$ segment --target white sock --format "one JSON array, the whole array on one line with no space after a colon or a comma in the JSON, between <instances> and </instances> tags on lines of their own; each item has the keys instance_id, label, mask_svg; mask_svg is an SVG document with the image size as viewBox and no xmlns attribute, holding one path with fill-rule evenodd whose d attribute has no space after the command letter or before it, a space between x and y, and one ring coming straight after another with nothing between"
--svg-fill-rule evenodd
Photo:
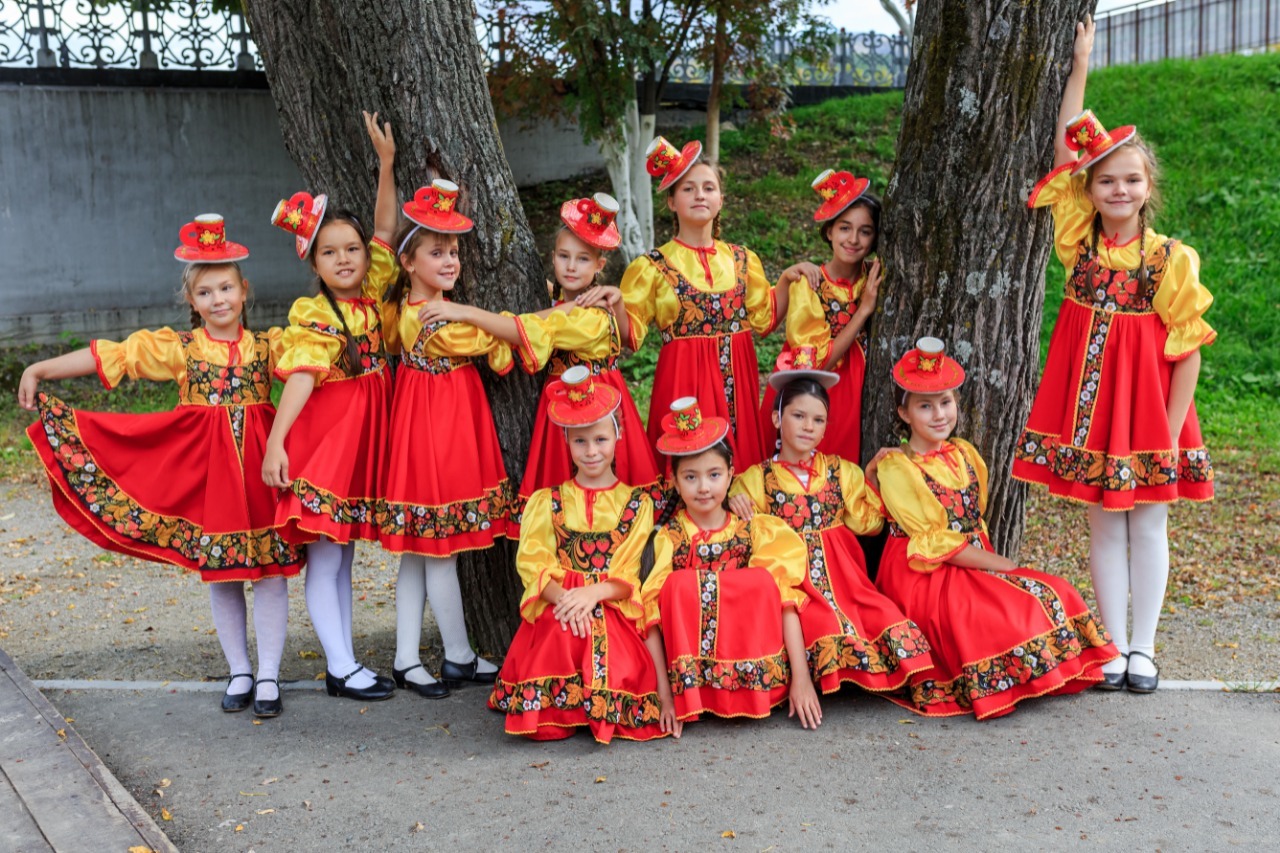
<instances>
[{"instance_id":1,"label":"white sock","mask_svg":"<svg viewBox=\"0 0 1280 853\"><path fill-rule=\"evenodd\" d=\"M444 558L425 558L426 593L442 638L445 659L456 664L469 664L477 657L469 641L465 623L460 585L457 573L457 556ZM477 664L477 672L481 674L497 673L497 667L481 658Z\"/></svg>"},{"instance_id":2,"label":"white sock","mask_svg":"<svg viewBox=\"0 0 1280 853\"><path fill-rule=\"evenodd\" d=\"M396 653L394 667L401 671L413 669L405 673L405 681L420 684L430 684L436 681L421 665L420 649L426 593L425 578L427 557L407 553L402 555L396 586Z\"/></svg>"},{"instance_id":3,"label":"white sock","mask_svg":"<svg viewBox=\"0 0 1280 853\"><path fill-rule=\"evenodd\" d=\"M1133 615L1131 649L1154 658L1156 631L1164 600L1169 572L1169 556L1167 526L1168 504L1140 504L1129 512L1128 528L1131 551L1130 566L1132 607ZM1155 665L1144 657L1130 657L1128 670L1136 675L1153 676L1157 673Z\"/></svg>"},{"instance_id":4,"label":"white sock","mask_svg":"<svg viewBox=\"0 0 1280 853\"><path fill-rule=\"evenodd\" d=\"M283 655L287 631L288 605L288 593L287 578L273 577L260 580L253 584L253 616L258 655L257 680L271 680L279 678L281 660ZM279 697L277 683L263 683L256 686L257 697L263 700L273 700Z\"/></svg>"},{"instance_id":5,"label":"white sock","mask_svg":"<svg viewBox=\"0 0 1280 853\"><path fill-rule=\"evenodd\" d=\"M252 673L247 644L247 612L242 582L215 582L208 584L212 617L217 635L229 667L229 674ZM231 679L225 692L232 694L248 693L253 687L252 676Z\"/></svg>"},{"instance_id":6,"label":"white sock","mask_svg":"<svg viewBox=\"0 0 1280 853\"><path fill-rule=\"evenodd\" d=\"M1127 626L1129 590L1128 523L1127 512L1107 512L1099 505L1089 505L1088 510L1090 533L1090 570L1101 619L1122 655L1129 652ZM1114 675L1126 671L1127 662L1123 656L1102 666L1103 672Z\"/></svg>"},{"instance_id":7,"label":"white sock","mask_svg":"<svg viewBox=\"0 0 1280 853\"><path fill-rule=\"evenodd\" d=\"M325 653L327 672L336 678L343 678L358 668L351 645L350 610L343 614L342 569L344 547L324 539L307 545L307 565L304 587L308 611L319 641ZM346 685L355 688L371 687L375 680L362 670L347 680ZM349 574L346 574L346 598L349 603L351 594Z\"/></svg>"}]
</instances>

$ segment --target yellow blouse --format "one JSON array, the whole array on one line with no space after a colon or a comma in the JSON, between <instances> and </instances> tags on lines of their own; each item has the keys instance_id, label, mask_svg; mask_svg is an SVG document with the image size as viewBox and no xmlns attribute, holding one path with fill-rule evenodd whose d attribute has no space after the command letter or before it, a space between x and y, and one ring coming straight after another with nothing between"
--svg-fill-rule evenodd
<instances>
[{"instance_id":1,"label":"yellow blouse","mask_svg":"<svg viewBox=\"0 0 1280 853\"><path fill-rule=\"evenodd\" d=\"M789 305L786 323L787 342L793 347L815 347L817 364L824 369L831 370L842 365L847 354L837 364L827 365L833 341L838 332L834 333L827 317L826 308L834 303L839 303L842 311L851 316L857 309L857 304L867 280L865 273L849 287L836 283L822 267L823 281L820 292L815 292L803 276L790 284L789 291Z\"/></svg>"},{"instance_id":2,"label":"yellow blouse","mask_svg":"<svg viewBox=\"0 0 1280 853\"><path fill-rule=\"evenodd\" d=\"M972 445L963 439L953 438L938 453L912 459L906 451L889 454L878 465L878 476L881 495L887 512L909 538L908 557L910 567L918 571L931 571L970 544L967 535L953 527L947 512L925 482L921 468L938 484L948 489L960 490L971 484L966 462L972 465L978 481L978 512L985 513L988 497L988 472L985 463ZM986 533L985 520L979 522L980 531Z\"/></svg>"},{"instance_id":3,"label":"yellow blouse","mask_svg":"<svg viewBox=\"0 0 1280 853\"><path fill-rule=\"evenodd\" d=\"M526 503L516 559L517 570L525 589L520 604L521 615L527 621L534 622L549 605L540 597L549 581L563 582L568 566L560 560L552 517L551 488L537 490ZM559 486L565 525L572 531L615 531L634 489L620 482L609 490L587 491L571 480ZM607 579L622 582L629 587L628 597L614 602L624 616L639 624L643 613L640 591L639 572L640 555L653 526L653 503L647 496L642 497L638 511L625 537L611 553L608 565Z\"/></svg>"},{"instance_id":4,"label":"yellow blouse","mask_svg":"<svg viewBox=\"0 0 1280 853\"><path fill-rule=\"evenodd\" d=\"M405 350L415 352L421 356L432 358L457 358L487 356L489 367L500 375L504 375L512 369L514 362L510 345L486 332L468 323L450 322L440 328L419 346L418 338L424 324L418 319L418 312L427 303L404 300L401 304L398 314L398 334Z\"/></svg>"},{"instance_id":5,"label":"yellow blouse","mask_svg":"<svg viewBox=\"0 0 1280 853\"><path fill-rule=\"evenodd\" d=\"M322 294L296 299L289 313L289 326L284 335L285 352L277 368L277 374L284 377L299 370L315 373L317 386L328 380L342 378L343 374L337 368L345 345L342 324L334 313L327 298ZM399 268L392 249L377 237L369 243L370 265L361 287L361 295L356 298L335 300L352 335L357 339L368 338L372 344L376 338L376 349L381 349L381 333L380 299L385 289L398 275Z\"/></svg>"},{"instance_id":6,"label":"yellow blouse","mask_svg":"<svg viewBox=\"0 0 1280 853\"><path fill-rule=\"evenodd\" d=\"M731 514L724 527L716 531L702 531L682 508L676 513L672 523L680 525L692 547L729 541L737 534L742 524L746 526L752 542L751 566L766 569L778 585L784 607L791 607L801 610L809 603L803 588L808 563L807 549L802 539L781 520L768 515L757 515L748 523ZM673 569L673 543L667 530L662 526L655 537L655 560L652 572L644 583L642 593L646 629L660 622L659 601L662 588Z\"/></svg>"},{"instance_id":7,"label":"yellow blouse","mask_svg":"<svg viewBox=\"0 0 1280 853\"><path fill-rule=\"evenodd\" d=\"M821 452L815 454L811 464L817 476L810 476L807 489L792 470L777 462L772 466L780 487L786 496L815 495L821 492L826 484L826 469L833 464L837 465L840 489L844 502L840 517L844 525L858 535L872 535L882 530L883 522L880 499L866 484L862 470L856 464ZM737 475L730 490L730 496L744 494L751 499L756 512L776 516L781 511L772 494L765 492L763 464L758 464Z\"/></svg>"},{"instance_id":8,"label":"yellow blouse","mask_svg":"<svg viewBox=\"0 0 1280 853\"><path fill-rule=\"evenodd\" d=\"M661 329L668 329L677 321L682 306L670 282L646 255L634 259L625 272L620 286L629 316L630 338L627 345L633 350L639 350L649 325L652 321ZM672 268L680 272L694 288L707 293L721 293L733 290L736 285L736 271L732 248L726 242L714 241L715 252L707 257L712 279L708 281L698 252L672 240L658 249ZM745 304L751 329L762 337L772 331L777 321L775 300L770 283L765 276L761 262L754 252L746 249L747 269Z\"/></svg>"},{"instance_id":9,"label":"yellow blouse","mask_svg":"<svg viewBox=\"0 0 1280 853\"><path fill-rule=\"evenodd\" d=\"M1214 298L1200 280L1200 264L1197 252L1180 241L1172 248L1162 280L1153 300L1152 308L1169 331L1164 354L1167 360L1179 360L1201 346L1213 342L1217 334L1202 318ZM1032 208L1051 206L1055 229L1055 250L1069 277L1079 257L1080 246L1091 244L1093 223L1096 211L1084 188L1085 173L1070 175L1071 164L1065 164L1052 172L1037 185L1028 203ZM1139 245L1144 244L1148 252L1168 241L1168 237L1148 228L1144 240L1135 240L1122 246L1109 246L1105 240L1099 239L1097 251L1099 263L1109 270L1130 270L1138 268L1143 261Z\"/></svg>"},{"instance_id":10,"label":"yellow blouse","mask_svg":"<svg viewBox=\"0 0 1280 853\"><path fill-rule=\"evenodd\" d=\"M180 332L167 327L156 330L139 330L120 343L98 338L90 343L102 383L108 390L117 387L125 378L184 383L187 379L188 356L199 362L207 362L212 365L249 364L255 359L256 340L253 332L242 328L239 340L233 343L211 339L203 328L193 331L189 347L182 344ZM283 330L274 326L267 331L271 364L277 363L283 354ZM231 346L236 348L235 359L230 356ZM270 375L264 378L269 387Z\"/></svg>"},{"instance_id":11,"label":"yellow blouse","mask_svg":"<svg viewBox=\"0 0 1280 853\"><path fill-rule=\"evenodd\" d=\"M555 350L570 352L590 361L601 361L621 354L622 342L619 337L617 323L607 309L595 308L585 309L569 305L559 306L544 318L532 313L514 317L522 341L516 348L522 368L532 375L545 367Z\"/></svg>"}]
</instances>

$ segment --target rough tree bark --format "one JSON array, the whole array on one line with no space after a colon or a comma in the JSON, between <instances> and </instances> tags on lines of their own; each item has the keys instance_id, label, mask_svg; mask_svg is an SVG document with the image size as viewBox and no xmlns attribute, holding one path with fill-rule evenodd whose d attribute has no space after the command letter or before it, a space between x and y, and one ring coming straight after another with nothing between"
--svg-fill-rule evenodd
<instances>
[{"instance_id":1,"label":"rough tree bark","mask_svg":"<svg viewBox=\"0 0 1280 853\"><path fill-rule=\"evenodd\" d=\"M887 270L868 371L863 444L866 456L892 440L893 409L890 370L893 363L922 334L942 337L969 375L962 392L959 434L973 441L990 467L991 494L986 516L996 548L1015 560L1022 541L1026 488L1009 477L1014 445L1025 421L1039 374L1039 338L1052 225L1048 216L1025 209L1030 188L1051 166L1057 109L1071 63L1074 26L1095 5L1089 0L1029 0L1020 4L995 0L931 0L918 7L896 162L885 200L880 248Z\"/></svg>"},{"instance_id":2,"label":"rough tree bark","mask_svg":"<svg viewBox=\"0 0 1280 853\"><path fill-rule=\"evenodd\" d=\"M461 239L463 274L457 292L459 300L493 310L526 311L544 307L547 298L542 267L501 146L474 28L475 10L471 0L366 0L356 3L327 0L245 0L246 11L279 114L287 149L313 192L328 192L334 202L363 216L372 214L376 185L376 159L362 124L360 109L375 110L392 123L397 145L396 177L402 198L438 175L456 181L464 188L464 210L476 220L476 230ZM514 543L503 543L491 549L462 556L460 565L468 623L474 641L486 652L503 652L518 618L519 587L513 563ZM516 371L499 381L485 370L485 379L509 476L517 483L524 467L538 395L538 380Z\"/></svg>"}]
</instances>

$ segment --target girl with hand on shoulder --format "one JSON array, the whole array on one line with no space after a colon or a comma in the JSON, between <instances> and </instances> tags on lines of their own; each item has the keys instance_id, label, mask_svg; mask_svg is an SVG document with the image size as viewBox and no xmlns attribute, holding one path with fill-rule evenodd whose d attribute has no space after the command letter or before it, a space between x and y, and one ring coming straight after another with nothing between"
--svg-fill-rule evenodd
<instances>
[{"instance_id":1,"label":"girl with hand on shoulder","mask_svg":"<svg viewBox=\"0 0 1280 853\"><path fill-rule=\"evenodd\" d=\"M249 255L246 247L227 240L222 216L207 213L182 228L176 258L187 263L182 278L182 295L191 308L191 331L142 330L120 343L96 339L89 347L28 366L19 384L18 404L41 415L27 432L48 476L56 510L67 523L101 548L195 571L208 584L213 621L231 673L221 704L223 711L241 711L251 706L256 716L271 717L282 713L278 677L285 643L288 607L286 579L301 572L302 555L277 535L274 496L257 475L275 412L270 400L272 372L281 355L281 329L252 332L242 325L250 287L238 263ZM172 413L106 414L75 410L38 388L39 382L96 374L109 390L127 378L178 382L180 403ZM253 611L258 657L256 681L248 655L245 581L254 584Z\"/></svg>"}]
</instances>

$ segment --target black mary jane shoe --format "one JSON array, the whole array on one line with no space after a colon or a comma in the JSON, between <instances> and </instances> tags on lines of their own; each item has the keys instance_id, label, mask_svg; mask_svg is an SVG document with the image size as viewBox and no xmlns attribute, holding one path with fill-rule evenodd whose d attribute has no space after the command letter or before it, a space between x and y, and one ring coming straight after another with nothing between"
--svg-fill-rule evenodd
<instances>
[{"instance_id":1,"label":"black mary jane shoe","mask_svg":"<svg viewBox=\"0 0 1280 853\"><path fill-rule=\"evenodd\" d=\"M254 698L252 712L255 717L262 718L272 718L281 715L283 711L282 692L278 679L260 679L255 682ZM270 700L264 700L257 697L256 686L264 683L270 683L275 684L277 691L277 698Z\"/></svg>"},{"instance_id":2,"label":"black mary jane shoe","mask_svg":"<svg viewBox=\"0 0 1280 853\"><path fill-rule=\"evenodd\" d=\"M379 701L388 699L394 694L394 686L388 679L376 680L374 685L362 688L356 688L348 686L347 682L353 677L363 671L363 666L359 666L342 678L337 678L326 671L325 683L328 696L349 698L365 701Z\"/></svg>"},{"instance_id":3,"label":"black mary jane shoe","mask_svg":"<svg viewBox=\"0 0 1280 853\"><path fill-rule=\"evenodd\" d=\"M461 688L465 682L478 683L492 685L498 673L481 673L477 671L480 657L476 656L469 664L458 664L445 659L442 663L439 681L449 688Z\"/></svg>"},{"instance_id":4,"label":"black mary jane shoe","mask_svg":"<svg viewBox=\"0 0 1280 853\"><path fill-rule=\"evenodd\" d=\"M234 694L225 692L221 700L221 710L230 713L243 711L253 703L255 692L252 687L248 692ZM239 678L253 678L251 673L233 674L228 677L228 684Z\"/></svg>"},{"instance_id":5,"label":"black mary jane shoe","mask_svg":"<svg viewBox=\"0 0 1280 853\"><path fill-rule=\"evenodd\" d=\"M1103 681L1095 685L1095 689L1106 691L1119 691L1126 688L1127 682L1127 672L1123 670L1121 672L1112 674L1103 672ZM1121 655L1127 662L1129 655L1125 653Z\"/></svg>"},{"instance_id":6,"label":"black mary jane shoe","mask_svg":"<svg viewBox=\"0 0 1280 853\"><path fill-rule=\"evenodd\" d=\"M405 677L408 673L416 669L423 669L425 673L425 668L421 663L402 670L393 668L393 675L395 686L399 689L413 691L427 699L437 699L444 698L450 695L448 688L442 683L438 681L424 684L407 681Z\"/></svg>"},{"instance_id":7,"label":"black mary jane shoe","mask_svg":"<svg viewBox=\"0 0 1280 853\"><path fill-rule=\"evenodd\" d=\"M1158 670L1154 676L1140 675L1131 672L1127 672L1127 688L1130 692L1142 694L1149 694L1156 691L1159 681L1159 669L1152 657L1142 652L1131 651L1131 655L1146 658Z\"/></svg>"}]
</instances>

